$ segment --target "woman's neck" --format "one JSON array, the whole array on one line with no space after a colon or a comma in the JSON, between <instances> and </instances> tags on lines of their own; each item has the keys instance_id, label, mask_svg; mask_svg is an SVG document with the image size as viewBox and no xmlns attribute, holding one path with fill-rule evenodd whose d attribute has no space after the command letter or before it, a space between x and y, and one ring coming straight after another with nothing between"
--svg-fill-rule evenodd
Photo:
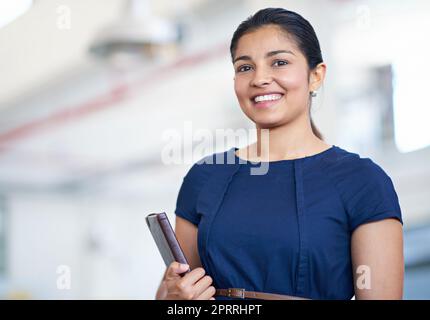
<instances>
[{"instance_id":1,"label":"woman's neck","mask_svg":"<svg viewBox=\"0 0 430 320\"><path fill-rule=\"evenodd\" d=\"M322 152L332 146L319 138L313 133L309 118L303 116L302 120L296 119L296 121L280 126L268 129L264 129L257 127L257 142L247 147L242 153L245 152L245 157L250 160L257 159L260 161L274 161L301 158Z\"/></svg>"}]
</instances>

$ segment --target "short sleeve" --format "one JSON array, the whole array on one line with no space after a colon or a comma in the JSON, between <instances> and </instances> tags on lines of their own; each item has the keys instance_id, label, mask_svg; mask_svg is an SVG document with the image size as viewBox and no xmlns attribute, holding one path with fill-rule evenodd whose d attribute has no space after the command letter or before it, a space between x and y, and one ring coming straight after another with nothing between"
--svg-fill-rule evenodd
<instances>
[{"instance_id":1,"label":"short sleeve","mask_svg":"<svg viewBox=\"0 0 430 320\"><path fill-rule=\"evenodd\" d=\"M391 179L381 167L368 158L361 158L352 165L350 176L345 180L349 184L344 187L344 192L343 196L346 208L348 212L351 232L362 224L390 218L394 218L398 220L403 224L401 211L397 194Z\"/></svg>"},{"instance_id":2,"label":"short sleeve","mask_svg":"<svg viewBox=\"0 0 430 320\"><path fill-rule=\"evenodd\" d=\"M196 206L200 191L204 185L207 181L210 173L208 169L208 165L203 163L195 163L187 173L184 177L177 197L175 213L178 216L187 220L196 225L198 225L201 217L197 211Z\"/></svg>"}]
</instances>

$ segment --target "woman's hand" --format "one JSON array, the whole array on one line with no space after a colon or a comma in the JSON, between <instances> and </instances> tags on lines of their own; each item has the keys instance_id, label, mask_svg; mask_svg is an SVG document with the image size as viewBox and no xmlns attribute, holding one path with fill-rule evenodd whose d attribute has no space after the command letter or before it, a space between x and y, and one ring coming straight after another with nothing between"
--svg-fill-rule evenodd
<instances>
[{"instance_id":1,"label":"woman's hand","mask_svg":"<svg viewBox=\"0 0 430 320\"><path fill-rule=\"evenodd\" d=\"M211 286L212 282L212 278L208 275L205 275L206 273L204 269L200 267L196 268L182 277L179 275L188 270L189 266L175 261L171 263L166 271L165 276L161 283L156 296L156 300L216 300L213 296L216 291L214 286Z\"/></svg>"}]
</instances>

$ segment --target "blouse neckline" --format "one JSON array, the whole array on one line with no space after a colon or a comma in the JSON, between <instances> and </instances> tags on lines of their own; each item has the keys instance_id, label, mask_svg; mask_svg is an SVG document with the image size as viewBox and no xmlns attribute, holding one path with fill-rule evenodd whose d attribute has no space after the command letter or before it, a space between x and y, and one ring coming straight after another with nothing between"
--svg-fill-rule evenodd
<instances>
[{"instance_id":1,"label":"blouse neckline","mask_svg":"<svg viewBox=\"0 0 430 320\"><path fill-rule=\"evenodd\" d=\"M286 159L271 161L252 161L238 157L235 152L240 148L236 147L234 147L230 150L233 152L235 160L236 161L240 164L249 165L258 165L265 164L274 165L293 164L294 162L308 160L315 160L320 158L324 156L338 148L336 145L330 145L332 146L323 151L316 154L299 158L293 159Z\"/></svg>"}]
</instances>

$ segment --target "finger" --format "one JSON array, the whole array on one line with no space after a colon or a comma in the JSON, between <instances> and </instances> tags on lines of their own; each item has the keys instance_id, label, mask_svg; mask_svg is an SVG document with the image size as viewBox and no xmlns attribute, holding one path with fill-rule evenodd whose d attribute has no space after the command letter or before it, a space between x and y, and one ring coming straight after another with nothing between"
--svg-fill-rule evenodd
<instances>
[{"instance_id":1,"label":"finger","mask_svg":"<svg viewBox=\"0 0 430 320\"><path fill-rule=\"evenodd\" d=\"M185 275L178 283L179 287L184 288L190 287L192 286L200 279L205 275L205 271L203 268L199 267L193 270Z\"/></svg>"},{"instance_id":2,"label":"finger","mask_svg":"<svg viewBox=\"0 0 430 320\"><path fill-rule=\"evenodd\" d=\"M194 291L196 296L198 296L202 294L212 283L212 278L208 275L207 275L202 278L194 285L193 290Z\"/></svg>"},{"instance_id":3,"label":"finger","mask_svg":"<svg viewBox=\"0 0 430 320\"><path fill-rule=\"evenodd\" d=\"M198 300L216 300L213 297L216 292L216 290L214 286L210 286L200 295L195 299Z\"/></svg>"},{"instance_id":4,"label":"finger","mask_svg":"<svg viewBox=\"0 0 430 320\"><path fill-rule=\"evenodd\" d=\"M168 279L177 278L179 275L189 269L189 265L185 264L180 264L179 262L175 261L169 265L169 266L166 273L166 279Z\"/></svg>"}]
</instances>

